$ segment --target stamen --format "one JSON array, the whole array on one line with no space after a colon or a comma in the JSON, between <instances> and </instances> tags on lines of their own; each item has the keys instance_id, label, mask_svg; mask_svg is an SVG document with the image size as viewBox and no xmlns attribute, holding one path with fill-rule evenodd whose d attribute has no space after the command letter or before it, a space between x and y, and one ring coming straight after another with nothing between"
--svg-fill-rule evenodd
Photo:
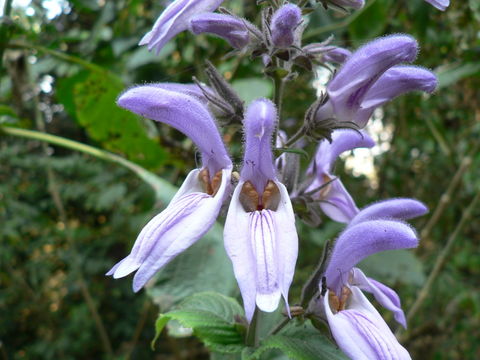
<instances>
[{"instance_id":1,"label":"stamen","mask_svg":"<svg viewBox=\"0 0 480 360\"><path fill-rule=\"evenodd\" d=\"M326 198L329 193L331 189L331 184L332 178L326 174L324 174L323 177L323 181L325 185L324 188L323 186L319 192L320 197L322 198Z\"/></svg>"},{"instance_id":2,"label":"stamen","mask_svg":"<svg viewBox=\"0 0 480 360\"><path fill-rule=\"evenodd\" d=\"M199 176L199 181L201 182L203 189L203 191L209 195L214 196L216 195L221 184L222 175L222 171L218 171L215 175L211 181L210 178L209 169L205 168L200 171Z\"/></svg>"},{"instance_id":3,"label":"stamen","mask_svg":"<svg viewBox=\"0 0 480 360\"><path fill-rule=\"evenodd\" d=\"M351 292L350 288L344 286L342 289L341 293L340 298L336 295L334 291L330 290L329 293L329 303L333 311L338 312L344 310L345 310L346 305L347 301L350 296L352 292Z\"/></svg>"},{"instance_id":4,"label":"stamen","mask_svg":"<svg viewBox=\"0 0 480 360\"><path fill-rule=\"evenodd\" d=\"M275 211L278 207L279 201L280 201L279 190L277 186L274 182L270 180L265 187L263 194L260 196L254 186L250 181L246 181L243 186L240 195L240 201L244 208L247 212L260 211L267 209Z\"/></svg>"}]
</instances>

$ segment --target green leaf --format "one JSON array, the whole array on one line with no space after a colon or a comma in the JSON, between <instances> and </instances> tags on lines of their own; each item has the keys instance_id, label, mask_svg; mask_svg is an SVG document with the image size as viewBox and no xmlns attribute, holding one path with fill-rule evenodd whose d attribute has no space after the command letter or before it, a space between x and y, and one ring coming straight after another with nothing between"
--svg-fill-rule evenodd
<instances>
[{"instance_id":1,"label":"green leaf","mask_svg":"<svg viewBox=\"0 0 480 360\"><path fill-rule=\"evenodd\" d=\"M476 62L477 63L462 63L464 64L451 65L445 68L440 69L437 71L438 83L438 89L451 85L466 77L480 74L480 63Z\"/></svg>"},{"instance_id":2,"label":"green leaf","mask_svg":"<svg viewBox=\"0 0 480 360\"><path fill-rule=\"evenodd\" d=\"M245 328L236 322L236 318L243 315L243 310L236 300L214 292L202 292L194 295L184 300L176 309L164 314L160 314L156 324L156 334L155 338L152 342L152 347L158 338L166 324L171 320L176 320L186 327L192 328L194 334L204 342L206 346L215 351L221 353L240 353L244 347L244 334Z\"/></svg>"},{"instance_id":3,"label":"green leaf","mask_svg":"<svg viewBox=\"0 0 480 360\"><path fill-rule=\"evenodd\" d=\"M392 250L375 254L362 261L359 266L369 276L377 279L381 281L385 281L391 284L397 282L399 282L411 285L420 286L424 283L426 278L422 264L411 251L405 250Z\"/></svg>"},{"instance_id":4,"label":"green leaf","mask_svg":"<svg viewBox=\"0 0 480 360\"><path fill-rule=\"evenodd\" d=\"M91 138L100 143L108 150L126 155L130 159L148 168L156 168L166 160L165 151L152 139L147 136L145 128L141 125L141 119L116 105L116 100L120 93L124 90L124 86L118 78L107 72L89 72L85 80L74 84L73 89L73 98L78 122L85 128Z\"/></svg>"},{"instance_id":5,"label":"green leaf","mask_svg":"<svg viewBox=\"0 0 480 360\"><path fill-rule=\"evenodd\" d=\"M267 98L271 96L273 92L273 86L271 81L266 79L252 78L247 78L243 79L240 79L232 82L232 86L238 94L243 101L247 104L256 99L263 97Z\"/></svg>"},{"instance_id":6,"label":"green leaf","mask_svg":"<svg viewBox=\"0 0 480 360\"><path fill-rule=\"evenodd\" d=\"M225 294L233 294L236 288L236 284L230 261L226 255L223 243L223 229L221 225L217 223L212 228L206 235L195 244L175 259L157 274L155 285L147 287L147 293L155 303L159 304L162 309L167 309L173 305L177 304L185 298L201 291L213 291Z\"/></svg>"},{"instance_id":7,"label":"green leaf","mask_svg":"<svg viewBox=\"0 0 480 360\"><path fill-rule=\"evenodd\" d=\"M292 326L284 332L280 334L271 336L264 341L258 349L251 354L244 353L243 360L249 360L260 359L260 356L267 350L277 349L281 351L291 359L296 360L347 360L348 358L333 344L322 334L315 329L310 325L304 325L300 326Z\"/></svg>"},{"instance_id":8,"label":"green leaf","mask_svg":"<svg viewBox=\"0 0 480 360\"><path fill-rule=\"evenodd\" d=\"M158 63L171 54L175 50L175 46L173 42L169 42L162 49L158 55L153 51L149 51L147 47L143 46L135 50L130 56L126 64L126 68L129 70L134 70L141 66L151 63Z\"/></svg>"}]
</instances>

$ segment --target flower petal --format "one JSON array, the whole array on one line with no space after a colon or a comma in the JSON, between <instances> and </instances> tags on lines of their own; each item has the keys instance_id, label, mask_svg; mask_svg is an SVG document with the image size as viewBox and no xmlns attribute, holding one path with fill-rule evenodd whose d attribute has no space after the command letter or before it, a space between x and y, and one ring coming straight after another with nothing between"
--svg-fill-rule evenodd
<instances>
[{"instance_id":1,"label":"flower petal","mask_svg":"<svg viewBox=\"0 0 480 360\"><path fill-rule=\"evenodd\" d=\"M274 12L271 21L271 35L273 44L278 47L288 47L293 45L295 41L295 33L302 19L302 11L297 5L291 4L284 5Z\"/></svg>"},{"instance_id":2,"label":"flower petal","mask_svg":"<svg viewBox=\"0 0 480 360\"><path fill-rule=\"evenodd\" d=\"M324 298L324 305L327 318L332 334L341 350L353 360L412 360L407 350L400 344L378 312L358 288L354 286L351 289L352 293L346 309L333 314L328 302L328 291Z\"/></svg>"},{"instance_id":3,"label":"flower petal","mask_svg":"<svg viewBox=\"0 0 480 360\"><path fill-rule=\"evenodd\" d=\"M222 179L219 189L214 197L198 191L201 186L198 179L199 169L190 172L185 182L167 208L155 217L143 228L136 241L130 255L108 273L116 278L125 276L138 269L133 282L133 288L135 292L141 289L149 279L153 277L158 270L199 239L208 231L215 221L229 187L231 169L222 170Z\"/></svg>"},{"instance_id":4,"label":"flower petal","mask_svg":"<svg viewBox=\"0 0 480 360\"><path fill-rule=\"evenodd\" d=\"M248 44L249 40L249 33L244 20L230 15L213 13L207 13L209 12L199 14L193 17L190 23L190 30L196 35L203 33L209 33L214 34L228 41L231 46L238 49L242 48Z\"/></svg>"},{"instance_id":5,"label":"flower petal","mask_svg":"<svg viewBox=\"0 0 480 360\"><path fill-rule=\"evenodd\" d=\"M189 96L193 97L205 105L207 105L208 101L204 94L200 88L197 84L191 84L169 83L151 83L146 86L158 87L162 89L179 93ZM213 91L209 87L205 85L203 89L213 96Z\"/></svg>"},{"instance_id":6,"label":"flower petal","mask_svg":"<svg viewBox=\"0 0 480 360\"><path fill-rule=\"evenodd\" d=\"M320 203L320 207L325 214L333 220L342 223L348 223L359 211L353 199L348 192L339 178L337 178L328 185L326 186L330 187Z\"/></svg>"},{"instance_id":7,"label":"flower petal","mask_svg":"<svg viewBox=\"0 0 480 360\"><path fill-rule=\"evenodd\" d=\"M253 269L255 269L255 261L250 241L249 224L250 215L244 209L239 200L240 193L245 182L240 181L235 189L231 200L226 219L224 229L224 242L226 251L232 262L235 276L239 285L244 305L246 317L249 322L252 318L255 310L256 298L256 275Z\"/></svg>"},{"instance_id":8,"label":"flower petal","mask_svg":"<svg viewBox=\"0 0 480 360\"><path fill-rule=\"evenodd\" d=\"M277 113L274 103L267 99L259 99L252 102L247 110L244 122L245 142L244 163L241 172L241 179L245 181L249 180L254 186L257 192L262 193L268 181L276 179L275 168L271 149L272 143L272 134L277 122Z\"/></svg>"},{"instance_id":9,"label":"flower petal","mask_svg":"<svg viewBox=\"0 0 480 360\"><path fill-rule=\"evenodd\" d=\"M274 213L274 218L276 231L277 257L278 268L281 292L284 298L287 309L289 312L288 299L288 294L290 286L293 280L298 253L298 237L295 225L295 216L288 192L286 188L282 183L275 181L280 193L280 201L277 209Z\"/></svg>"},{"instance_id":10,"label":"flower petal","mask_svg":"<svg viewBox=\"0 0 480 360\"><path fill-rule=\"evenodd\" d=\"M344 130L335 130L332 134L332 143L325 139L321 141L315 155L315 164L317 169L322 172L327 173L332 172L333 165L341 153L358 148L371 148L376 144L371 137L364 131ZM314 168L311 164L310 169Z\"/></svg>"},{"instance_id":11,"label":"flower petal","mask_svg":"<svg viewBox=\"0 0 480 360\"><path fill-rule=\"evenodd\" d=\"M149 50L155 49L157 54L158 54L165 44L176 35L181 32L188 29L190 19L194 16L200 13L214 11L224 0L175 0L166 8L154 24L153 29L142 38L139 45L148 45Z\"/></svg>"},{"instance_id":12,"label":"flower petal","mask_svg":"<svg viewBox=\"0 0 480 360\"><path fill-rule=\"evenodd\" d=\"M352 268L352 277L351 284L358 287L363 290L372 293L376 300L384 307L394 313L395 320L405 328L407 327L405 315L401 307L400 299L398 295L395 291L383 284L373 279L369 278L358 268Z\"/></svg>"},{"instance_id":13,"label":"flower petal","mask_svg":"<svg viewBox=\"0 0 480 360\"><path fill-rule=\"evenodd\" d=\"M437 79L434 73L424 68L413 66L394 66L385 72L368 91L361 105L360 109L355 116L355 122L361 127L365 126L375 109L402 94L412 91L424 91L431 94L435 89L437 85Z\"/></svg>"},{"instance_id":14,"label":"flower petal","mask_svg":"<svg viewBox=\"0 0 480 360\"><path fill-rule=\"evenodd\" d=\"M341 121L352 121L364 98L370 88L384 72L393 66L405 62L410 62L414 60L418 51L418 46L416 41L412 37L405 35L391 35L370 42L360 48L351 55L327 87L327 91L335 113L337 118Z\"/></svg>"},{"instance_id":15,"label":"flower petal","mask_svg":"<svg viewBox=\"0 0 480 360\"><path fill-rule=\"evenodd\" d=\"M434 6L436 8L442 11L446 10L446 9L450 4L450 0L424 0Z\"/></svg>"},{"instance_id":16,"label":"flower petal","mask_svg":"<svg viewBox=\"0 0 480 360\"><path fill-rule=\"evenodd\" d=\"M256 272L256 303L259 309L266 312L274 312L278 306L281 294L278 278L278 259L277 255L278 251L276 247L277 243L277 236L276 236L274 216L271 210L252 211L249 215L250 242L255 262L255 268L250 270Z\"/></svg>"},{"instance_id":17,"label":"flower petal","mask_svg":"<svg viewBox=\"0 0 480 360\"><path fill-rule=\"evenodd\" d=\"M405 220L424 215L428 212L428 208L422 203L414 199L402 198L395 199L390 199L377 202L362 209L354 219L350 222L349 227L365 221L380 219Z\"/></svg>"},{"instance_id":18,"label":"flower petal","mask_svg":"<svg viewBox=\"0 0 480 360\"><path fill-rule=\"evenodd\" d=\"M343 285L347 283L350 270L358 263L365 258L376 253L387 250L413 248L418 245L418 240L417 235L413 228L404 222L385 220L376 220L372 221L366 221L346 228L337 239L328 264L327 269L325 274L328 286L339 295Z\"/></svg>"},{"instance_id":19,"label":"flower petal","mask_svg":"<svg viewBox=\"0 0 480 360\"><path fill-rule=\"evenodd\" d=\"M215 123L206 106L193 97L181 93L163 89L157 86L146 85L132 88L122 94L117 101L118 105L142 116L170 125L183 133L190 138L198 147L202 154L202 159L204 167L208 167L211 176L221 170L231 166L231 162L221 138Z\"/></svg>"}]
</instances>

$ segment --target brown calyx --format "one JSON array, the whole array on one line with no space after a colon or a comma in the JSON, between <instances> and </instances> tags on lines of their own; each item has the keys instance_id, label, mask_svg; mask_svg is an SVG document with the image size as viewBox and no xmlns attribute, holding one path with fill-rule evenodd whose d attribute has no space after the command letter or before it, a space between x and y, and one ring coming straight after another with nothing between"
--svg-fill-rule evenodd
<instances>
[{"instance_id":1,"label":"brown calyx","mask_svg":"<svg viewBox=\"0 0 480 360\"><path fill-rule=\"evenodd\" d=\"M329 293L329 303L332 309L336 311L337 312L344 310L348 299L352 292L349 288L344 286L342 289L341 293L340 298L336 295L334 291L330 290Z\"/></svg>"},{"instance_id":2,"label":"brown calyx","mask_svg":"<svg viewBox=\"0 0 480 360\"><path fill-rule=\"evenodd\" d=\"M220 186L222 178L222 172L220 171L217 172L211 180L210 177L209 171L207 168L203 168L200 172L198 177L200 182L201 182L204 192L208 194L208 195L215 196Z\"/></svg>"},{"instance_id":3,"label":"brown calyx","mask_svg":"<svg viewBox=\"0 0 480 360\"><path fill-rule=\"evenodd\" d=\"M244 208L247 212L260 211L266 209L276 210L278 206L280 198L279 190L277 186L273 181L269 180L261 196L259 194L253 185L250 181L246 181L243 185L240 195L240 201Z\"/></svg>"}]
</instances>

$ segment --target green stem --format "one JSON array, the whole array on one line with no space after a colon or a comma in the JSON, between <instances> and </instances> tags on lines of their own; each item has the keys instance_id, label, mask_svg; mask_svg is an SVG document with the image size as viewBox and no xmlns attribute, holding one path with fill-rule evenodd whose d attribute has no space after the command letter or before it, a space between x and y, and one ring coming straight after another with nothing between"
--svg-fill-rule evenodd
<instances>
[{"instance_id":1,"label":"green stem","mask_svg":"<svg viewBox=\"0 0 480 360\"><path fill-rule=\"evenodd\" d=\"M303 37L303 40L306 40L312 37L315 37L324 33L331 32L335 31L348 26L355 20L365 11L377 1L375 0L366 1L366 5L361 9L355 12L344 20L336 23L317 28L316 29L306 33Z\"/></svg>"},{"instance_id":2,"label":"green stem","mask_svg":"<svg viewBox=\"0 0 480 360\"><path fill-rule=\"evenodd\" d=\"M433 268L426 282L418 294L416 301L407 313L407 323L411 321L414 317L429 294L433 284L440 272L448 257L451 253L454 244L459 234L471 216L473 211L480 199L480 188L477 188L476 194L468 206L463 213L460 221L449 238L445 246L439 256L438 256ZM401 332L401 328L397 333L397 335Z\"/></svg>"},{"instance_id":3,"label":"green stem","mask_svg":"<svg viewBox=\"0 0 480 360\"><path fill-rule=\"evenodd\" d=\"M305 135L303 126L286 142L285 147L287 148L292 146Z\"/></svg>"},{"instance_id":4,"label":"green stem","mask_svg":"<svg viewBox=\"0 0 480 360\"><path fill-rule=\"evenodd\" d=\"M72 63L77 64L83 67L88 70L99 72L105 72L106 70L99 66L84 60L80 57L74 56L55 50L50 49L39 45L20 42L11 42L7 44L7 47L13 48L28 49L35 50L52 56L65 61Z\"/></svg>"},{"instance_id":5,"label":"green stem","mask_svg":"<svg viewBox=\"0 0 480 360\"><path fill-rule=\"evenodd\" d=\"M258 346L259 341L258 336L258 331L260 326L260 322L261 312L256 306L254 313L254 314L247 330L246 343L247 346L254 347Z\"/></svg>"},{"instance_id":6,"label":"green stem","mask_svg":"<svg viewBox=\"0 0 480 360\"><path fill-rule=\"evenodd\" d=\"M0 126L0 132L10 135L42 141L67 148L87 154L103 160L109 161L123 166L132 171L144 181L152 187L155 192L157 200L167 203L170 199L170 194L175 192L175 187L166 181L160 178L154 174L136 164L117 155L111 153L82 143L57 136L36 131L4 126Z\"/></svg>"},{"instance_id":7,"label":"green stem","mask_svg":"<svg viewBox=\"0 0 480 360\"><path fill-rule=\"evenodd\" d=\"M287 317L286 317L278 324L277 324L269 334L268 337L272 336L278 333L279 332L290 322L291 318Z\"/></svg>"}]
</instances>

